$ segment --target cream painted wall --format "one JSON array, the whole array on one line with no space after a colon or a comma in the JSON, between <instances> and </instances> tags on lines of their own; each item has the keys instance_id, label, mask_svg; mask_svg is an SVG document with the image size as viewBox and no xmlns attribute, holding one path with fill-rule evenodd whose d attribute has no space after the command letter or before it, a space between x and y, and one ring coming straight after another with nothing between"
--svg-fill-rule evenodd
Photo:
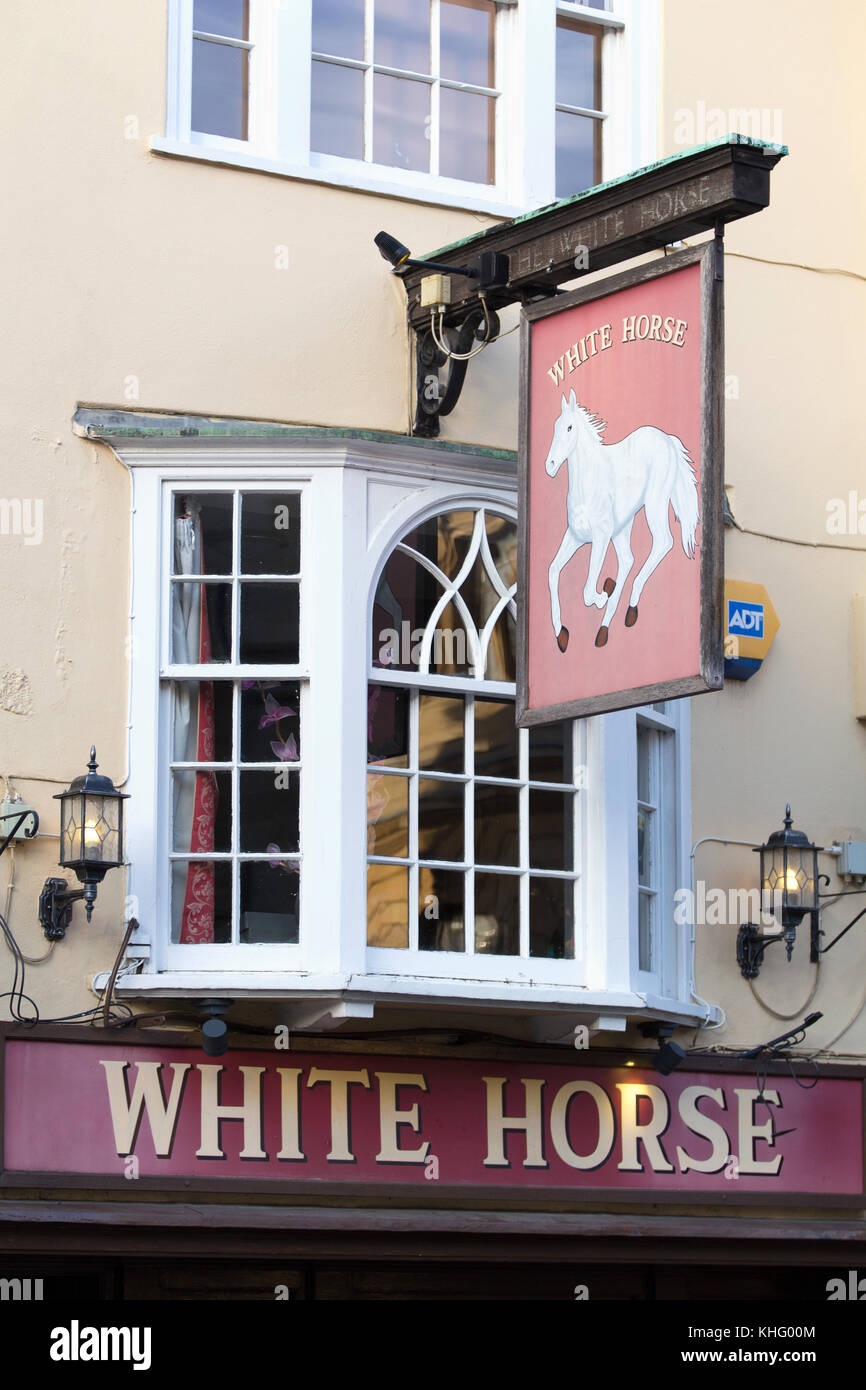
<instances>
[{"instance_id":1,"label":"cream painted wall","mask_svg":"<svg viewBox=\"0 0 866 1390\"><path fill-rule=\"evenodd\" d=\"M765 213L730 225L726 234L726 471L736 520L745 528L812 544L793 545L727 531L727 574L765 584L782 624L763 669L747 683L728 682L723 693L693 701L694 838L712 835L761 841L779 824L790 799L796 824L823 846L845 837L866 839L866 727L853 717L851 595L866 591L866 535L836 536L827 533L828 502L859 487L866 498L862 406L866 381L860 344L866 303L866 225L862 155L866 121L859 96L866 11L843 0L816 8L802 0L725 0L663 0L660 153L673 153L691 117L697 135L715 109L761 111L766 136L791 148L772 175L772 205ZM702 1034L698 1043L742 1046L779 1033L786 1026L761 1009L734 965L736 924L697 928L697 988L728 1011L728 1028ZM809 1046L827 1044L862 1007L866 960L866 933L861 924L826 956L811 1006L826 1016L809 1034ZM802 1018L817 973L808 961L808 929L802 927L791 965L778 946L771 947L756 987L770 1008ZM698 851L696 873L709 887L755 887L757 857L748 850L707 845ZM825 913L827 940L866 903L865 897L847 899ZM866 1016L862 1015L833 1050L861 1055L866 1051ZM831 857L824 857L831 890L844 888Z\"/></svg>"},{"instance_id":2,"label":"cream painted wall","mask_svg":"<svg viewBox=\"0 0 866 1390\"><path fill-rule=\"evenodd\" d=\"M95 738L104 771L121 780L126 760L129 479L111 451L74 437L70 421L78 403L406 431L409 369L403 295L371 243L382 226L422 253L490 224L479 215L151 154L148 139L165 128L165 16L162 2L130 6L48 0L38 9L17 5L6 19L6 120L4 241L0 497L42 500L45 533L40 545L0 535L0 769L38 807L45 830L56 830L55 790L80 771ZM814 542L866 545L866 537L829 537L825 528L827 500L863 487L863 279L795 267L839 268L864 276L864 187L859 160L866 123L859 94L866 11L846 0L816 6L796 0L662 0L661 154L673 153L690 114L697 139L712 110L759 109L792 151L772 175L772 208L729 228L727 239L727 467L736 518L744 528ZM866 731L851 715L850 596L866 590L866 552L794 546L729 532L728 573L766 584L783 624L764 669L751 681L694 701L694 834L761 839L776 825L789 798L797 821L822 844L844 835L866 838L863 780ZM120 932L123 884L110 875L89 928L77 916L67 941L27 977L46 1015L90 1007L93 971L109 968ZM443 427L444 437L514 448L517 413L516 333L472 363L462 401ZM734 926L698 928L697 990L728 1010L729 1027L699 1040L733 1047L771 1035L782 1027L759 1008L734 965ZM866 963L866 930L858 927L826 960L814 1005L827 1014L815 1041L827 1041L857 1008ZM10 919L26 953L38 955L45 946L34 916L39 886L56 868L54 840L17 850ZM777 1011L794 1012L810 992L812 975L801 936L792 965L769 958L758 987ZM749 851L701 849L697 872L712 886L752 886L755 872ZM862 1018L838 1048L866 1053L866 1022ZM0 990L9 988L9 957L0 954ZM0 866L0 905L5 901L10 856ZM281 246L289 247L288 271L275 268Z\"/></svg>"}]
</instances>

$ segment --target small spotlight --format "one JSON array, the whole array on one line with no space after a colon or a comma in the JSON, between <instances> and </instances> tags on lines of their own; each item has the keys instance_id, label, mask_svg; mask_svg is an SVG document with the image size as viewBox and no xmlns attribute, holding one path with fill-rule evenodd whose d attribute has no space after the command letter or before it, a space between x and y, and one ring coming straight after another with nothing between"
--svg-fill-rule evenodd
<instances>
[{"instance_id":1,"label":"small spotlight","mask_svg":"<svg viewBox=\"0 0 866 1390\"><path fill-rule=\"evenodd\" d=\"M206 1055L214 1057L223 1055L228 1050L228 1028L226 1023L222 1018L211 1017L204 1022L201 1027L202 1037L202 1046Z\"/></svg>"},{"instance_id":2,"label":"small spotlight","mask_svg":"<svg viewBox=\"0 0 866 1390\"><path fill-rule=\"evenodd\" d=\"M666 1076L676 1069L685 1059L688 1054L676 1043L669 1040L661 1044L657 1053L653 1060L653 1065L656 1071Z\"/></svg>"},{"instance_id":3,"label":"small spotlight","mask_svg":"<svg viewBox=\"0 0 866 1390\"><path fill-rule=\"evenodd\" d=\"M411 256L411 252L395 238L382 230L374 238L374 242L383 258L396 268Z\"/></svg>"}]
</instances>

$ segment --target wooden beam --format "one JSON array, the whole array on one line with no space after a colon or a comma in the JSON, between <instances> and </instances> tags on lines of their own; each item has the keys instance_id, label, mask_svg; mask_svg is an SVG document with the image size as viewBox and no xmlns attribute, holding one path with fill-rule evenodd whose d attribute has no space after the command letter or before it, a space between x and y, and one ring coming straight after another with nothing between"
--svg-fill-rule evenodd
<instances>
[{"instance_id":1,"label":"wooden beam","mask_svg":"<svg viewBox=\"0 0 866 1390\"><path fill-rule=\"evenodd\" d=\"M467 266L477 265L481 251L496 251L508 256L510 271L507 287L490 291L489 302L496 309L524 299L530 286L553 288L580 277L574 263L579 247L588 248L588 272L596 271L764 209L770 202L770 171L786 152L785 148L729 136L727 141L674 156L624 179L617 180L524 217L511 220L433 253L426 258ZM413 267L402 276L406 285L410 326L419 331L429 326L430 310L420 306L420 282L426 271ZM459 322L477 295L477 283L466 277L452 276L452 301L444 321Z\"/></svg>"}]
</instances>

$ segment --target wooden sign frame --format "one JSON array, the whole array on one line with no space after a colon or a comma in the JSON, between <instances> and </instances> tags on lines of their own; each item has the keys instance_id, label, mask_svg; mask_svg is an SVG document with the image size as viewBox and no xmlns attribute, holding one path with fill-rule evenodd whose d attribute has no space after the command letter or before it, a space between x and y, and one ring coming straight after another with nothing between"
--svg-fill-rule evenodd
<instances>
[{"instance_id":1,"label":"wooden sign frame","mask_svg":"<svg viewBox=\"0 0 866 1390\"><path fill-rule=\"evenodd\" d=\"M724 350L722 240L720 234L712 240L592 284L524 308L521 314L518 583L517 724L521 728L586 716L722 689L724 681L723 620L724 554ZM701 387L700 570L700 669L672 679L550 704L530 704L529 639L530 471L532 326L539 321L670 274L696 263L700 268Z\"/></svg>"}]
</instances>

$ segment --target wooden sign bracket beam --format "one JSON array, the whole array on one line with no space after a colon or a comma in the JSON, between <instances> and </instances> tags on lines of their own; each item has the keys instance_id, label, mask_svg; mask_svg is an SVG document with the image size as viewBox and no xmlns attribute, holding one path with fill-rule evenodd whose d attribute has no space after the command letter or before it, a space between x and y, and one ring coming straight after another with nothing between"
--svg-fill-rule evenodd
<instances>
[{"instance_id":1,"label":"wooden sign bracket beam","mask_svg":"<svg viewBox=\"0 0 866 1390\"><path fill-rule=\"evenodd\" d=\"M511 304L534 302L560 292L559 287L582 276L712 230L716 240L716 279L723 279L723 239L726 223L762 210L770 204L770 172L788 149L734 134L718 142L692 149L529 214L502 223L430 254L426 259L473 268L491 264L489 253L496 253L499 275L479 293L479 276L451 275L449 303L434 308L422 303L421 281L428 272L420 265L397 270L406 287L408 322L415 339L417 408L413 434L432 438L439 434L439 417L453 410L464 382L468 358L498 335L497 311ZM448 383L441 382L439 372L450 362Z\"/></svg>"}]
</instances>

